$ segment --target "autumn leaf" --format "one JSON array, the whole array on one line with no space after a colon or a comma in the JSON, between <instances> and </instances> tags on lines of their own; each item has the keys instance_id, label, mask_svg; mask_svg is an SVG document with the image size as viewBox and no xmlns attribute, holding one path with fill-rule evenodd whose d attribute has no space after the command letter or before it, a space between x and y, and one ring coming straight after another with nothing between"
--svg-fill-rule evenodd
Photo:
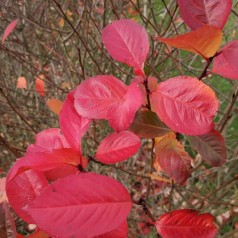
<instances>
[{"instance_id":1,"label":"autumn leaf","mask_svg":"<svg viewBox=\"0 0 238 238\"><path fill-rule=\"evenodd\" d=\"M126 188L120 183L114 179L93 173L81 173L83 174L72 175L52 183L43 190L39 196L35 200L31 202L26 209L40 229L44 230L52 236L64 238L71 237L81 237L88 238L100 235L112 231L116 229L125 222L132 206L131 198Z\"/></svg>"},{"instance_id":2,"label":"autumn leaf","mask_svg":"<svg viewBox=\"0 0 238 238\"><path fill-rule=\"evenodd\" d=\"M191 144L198 152L206 162L213 166L218 167L222 166L226 161L227 157L227 153L226 146L223 136L217 131L216 130L212 130L206 134L198 136L188 136L188 139Z\"/></svg>"},{"instance_id":3,"label":"autumn leaf","mask_svg":"<svg viewBox=\"0 0 238 238\"><path fill-rule=\"evenodd\" d=\"M169 213L164 214L155 222L155 226L159 234L164 238L176 238L174 237L183 238L215 238L217 232L217 228L214 222L214 218L211 214L207 213L201 214L197 211L188 209L183 209L181 210L176 210Z\"/></svg>"},{"instance_id":4,"label":"autumn leaf","mask_svg":"<svg viewBox=\"0 0 238 238\"><path fill-rule=\"evenodd\" d=\"M181 15L185 23L193 30L195 30L201 27L206 24L208 25L215 26L221 29L223 29L224 26L230 14L232 6L232 0L214 0L204 1L184 0L177 0L180 12Z\"/></svg>"},{"instance_id":5,"label":"autumn leaf","mask_svg":"<svg viewBox=\"0 0 238 238\"><path fill-rule=\"evenodd\" d=\"M221 29L218 28L213 26L205 25L200 28L194 31L177 36L172 38L168 38L156 37L156 40L158 40L168 45L194 53L196 53L207 59L214 56L218 50L220 46L222 38L222 33Z\"/></svg>"},{"instance_id":6,"label":"autumn leaf","mask_svg":"<svg viewBox=\"0 0 238 238\"><path fill-rule=\"evenodd\" d=\"M4 34L2 38L2 43L3 45L5 41L9 35L15 28L18 22L18 19L17 19L13 21L6 27L6 28L4 32Z\"/></svg>"},{"instance_id":7,"label":"autumn leaf","mask_svg":"<svg viewBox=\"0 0 238 238\"><path fill-rule=\"evenodd\" d=\"M16 177L12 179L11 178L12 170L14 170L14 166L12 168L8 174L7 178L6 191L9 202L16 213L25 221L31 224L34 224L34 221L24 208L27 206L30 201L35 199L48 184L48 183L45 177L42 172L31 170L26 171Z\"/></svg>"},{"instance_id":8,"label":"autumn leaf","mask_svg":"<svg viewBox=\"0 0 238 238\"><path fill-rule=\"evenodd\" d=\"M151 94L151 102L152 108L158 115L161 120L169 127L176 132L177 132L189 135L199 135L207 133L212 130L214 126L213 119L218 109L218 101L214 92L211 88L204 83L195 78L190 77L186 76L180 76L171 78L159 84L156 91Z\"/></svg>"},{"instance_id":9,"label":"autumn leaf","mask_svg":"<svg viewBox=\"0 0 238 238\"><path fill-rule=\"evenodd\" d=\"M238 69L237 65L238 59L238 40L233 40L233 41L225 45L220 51L218 55L218 56L215 57L213 65L212 72L220 75L226 78L233 80L238 80Z\"/></svg>"},{"instance_id":10,"label":"autumn leaf","mask_svg":"<svg viewBox=\"0 0 238 238\"><path fill-rule=\"evenodd\" d=\"M142 110L137 112L133 121L129 129L133 132L140 137L145 138L153 138L162 136L170 132L170 129L168 128L161 122L156 113L148 110Z\"/></svg>"},{"instance_id":11,"label":"autumn leaf","mask_svg":"<svg viewBox=\"0 0 238 238\"><path fill-rule=\"evenodd\" d=\"M63 103L61 100L52 98L47 100L47 105L50 109L52 111L56 114L59 115L60 112L62 107Z\"/></svg>"},{"instance_id":12,"label":"autumn leaf","mask_svg":"<svg viewBox=\"0 0 238 238\"><path fill-rule=\"evenodd\" d=\"M144 27L133 21L128 19L120 19L122 20L115 21L110 24L103 29L102 34L102 39L105 47L109 53L112 57L114 59L118 61L134 67L135 74L144 76L144 63L147 57L149 50L149 43L148 36L146 32Z\"/></svg>"},{"instance_id":13,"label":"autumn leaf","mask_svg":"<svg viewBox=\"0 0 238 238\"><path fill-rule=\"evenodd\" d=\"M65 24L64 20L65 19L61 17L58 21L58 26L61 28L63 28Z\"/></svg>"},{"instance_id":14,"label":"autumn leaf","mask_svg":"<svg viewBox=\"0 0 238 238\"><path fill-rule=\"evenodd\" d=\"M88 118L83 117L76 112L74 105L74 100L75 90L72 90L67 96L63 104L62 109L60 113L59 118L60 127L64 135L71 147L77 150L81 151L81 139L88 129L92 120Z\"/></svg>"},{"instance_id":15,"label":"autumn leaf","mask_svg":"<svg viewBox=\"0 0 238 238\"><path fill-rule=\"evenodd\" d=\"M19 88L23 88L26 89L27 87L27 82L25 77L18 77L17 82L17 86L15 87Z\"/></svg>"},{"instance_id":16,"label":"autumn leaf","mask_svg":"<svg viewBox=\"0 0 238 238\"><path fill-rule=\"evenodd\" d=\"M35 81L35 89L37 93L43 97L45 96L45 81L44 83L45 76L41 74L41 75L38 76Z\"/></svg>"},{"instance_id":17,"label":"autumn leaf","mask_svg":"<svg viewBox=\"0 0 238 238\"><path fill-rule=\"evenodd\" d=\"M116 132L115 132L106 137L100 144L97 152L95 157L100 161L106 164L113 164L127 159L136 153L139 149L141 145L140 139L136 135L129 131L122 131L118 133Z\"/></svg>"},{"instance_id":18,"label":"autumn leaf","mask_svg":"<svg viewBox=\"0 0 238 238\"><path fill-rule=\"evenodd\" d=\"M190 175L191 171L191 159L180 142L176 140L176 135L172 132L160 138L156 138L155 147L155 152L157 161L158 160L160 168L170 177L177 183L180 184L184 184Z\"/></svg>"}]
</instances>

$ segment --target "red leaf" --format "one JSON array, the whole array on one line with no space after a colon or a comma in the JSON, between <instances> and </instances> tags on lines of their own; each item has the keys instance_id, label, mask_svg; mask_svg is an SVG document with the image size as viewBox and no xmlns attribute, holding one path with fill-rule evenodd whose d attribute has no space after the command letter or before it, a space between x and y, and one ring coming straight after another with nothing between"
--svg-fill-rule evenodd
<instances>
[{"instance_id":1,"label":"red leaf","mask_svg":"<svg viewBox=\"0 0 238 238\"><path fill-rule=\"evenodd\" d=\"M213 57L219 48L222 40L222 32L219 28L207 25L204 25L204 26L194 31L190 32L171 38L165 38L157 37L158 40L166 44L167 45L182 49L191 52L196 53L200 55L206 59Z\"/></svg>"},{"instance_id":2,"label":"red leaf","mask_svg":"<svg viewBox=\"0 0 238 238\"><path fill-rule=\"evenodd\" d=\"M34 200L42 191L48 184L48 183L43 174L43 173L37 171L31 170L26 171L13 179L11 179L11 172L14 168L15 164L10 171L7 177L6 191L9 202L17 214L25 221L29 223L34 223L31 216L26 212L25 207L27 207L30 201Z\"/></svg>"},{"instance_id":3,"label":"red leaf","mask_svg":"<svg viewBox=\"0 0 238 238\"><path fill-rule=\"evenodd\" d=\"M81 150L81 139L87 130L91 122L91 119L85 118L84 118L77 113L74 107L74 99L75 89L68 94L68 95L63 105L61 112L59 116L59 120L61 129L65 137L71 146L76 150L82 151Z\"/></svg>"},{"instance_id":4,"label":"red leaf","mask_svg":"<svg viewBox=\"0 0 238 238\"><path fill-rule=\"evenodd\" d=\"M23 88L26 89L27 87L27 82L25 77L18 77L17 82L17 86L15 87L19 88Z\"/></svg>"},{"instance_id":5,"label":"red leaf","mask_svg":"<svg viewBox=\"0 0 238 238\"><path fill-rule=\"evenodd\" d=\"M125 222L117 228L116 229L104 234L98 236L92 237L95 238L127 238L128 236L128 227L127 222Z\"/></svg>"},{"instance_id":6,"label":"red leaf","mask_svg":"<svg viewBox=\"0 0 238 238\"><path fill-rule=\"evenodd\" d=\"M200 81L195 78L184 76L179 76L177 77L168 79L168 80L159 84L156 92L151 95L152 104L153 108L164 123L176 132L178 132L190 135L199 135L207 133L213 129L214 125L212 120L218 108L218 102L215 94L213 90L208 86L204 83Z\"/></svg>"},{"instance_id":7,"label":"red leaf","mask_svg":"<svg viewBox=\"0 0 238 238\"><path fill-rule=\"evenodd\" d=\"M111 106L109 110L109 123L112 128L117 131L122 131L128 129L128 128L131 124L134 118L136 112L140 107L142 103L142 94L141 90L136 83L132 83L128 88L127 92L124 97L121 101Z\"/></svg>"},{"instance_id":8,"label":"red leaf","mask_svg":"<svg viewBox=\"0 0 238 238\"><path fill-rule=\"evenodd\" d=\"M117 133L115 132L106 137L100 144L96 154L96 158L100 161L106 164L113 164L127 159L136 153L139 149L141 145L140 140L136 135L129 131L124 131Z\"/></svg>"},{"instance_id":9,"label":"red leaf","mask_svg":"<svg viewBox=\"0 0 238 238\"><path fill-rule=\"evenodd\" d=\"M33 145L28 146L27 151L27 153L32 152L41 152L49 150L64 148L70 148L70 147L64 136L60 133L60 129L56 128L49 128L51 129L47 129L38 133L35 138L35 144Z\"/></svg>"},{"instance_id":10,"label":"red leaf","mask_svg":"<svg viewBox=\"0 0 238 238\"><path fill-rule=\"evenodd\" d=\"M153 138L162 136L170 132L169 128L168 128L161 122L156 113L148 110L143 110L145 111L139 111L137 112L133 122L130 127L130 130L134 133L140 137L145 138Z\"/></svg>"},{"instance_id":11,"label":"red leaf","mask_svg":"<svg viewBox=\"0 0 238 238\"><path fill-rule=\"evenodd\" d=\"M28 206L27 210L32 217L39 228L54 236L67 237L81 237L88 238L109 232L119 227L126 219L130 211L132 204L130 196L126 189L117 181L108 177L91 173L84 173L76 175L72 175L55 182L51 184Z\"/></svg>"},{"instance_id":12,"label":"red leaf","mask_svg":"<svg viewBox=\"0 0 238 238\"><path fill-rule=\"evenodd\" d=\"M59 129L57 128L50 128L52 129L48 129L41 132L36 135L36 140L35 144L28 146L26 154L29 159L33 158L34 160L34 154L40 152L50 151L58 149L66 148L70 148L70 147L64 136L61 134ZM57 164L52 168L44 172L48 180L55 180L59 178L64 177L70 174L78 173L79 171L76 167L71 165L59 163L57 166ZM83 167L86 167L87 163L86 159L82 157L82 161ZM81 153L78 147L78 151L80 157ZM26 164L24 166L26 167L30 164ZM48 155L45 156L48 157ZM73 152L76 153L78 152Z\"/></svg>"},{"instance_id":13,"label":"red leaf","mask_svg":"<svg viewBox=\"0 0 238 238\"><path fill-rule=\"evenodd\" d=\"M192 30L196 30L196 29L201 27L205 24L218 27L222 29L224 26L228 18L231 11L232 5L232 0L209 0L205 1L195 0L178 0L178 4L181 16L185 22Z\"/></svg>"},{"instance_id":14,"label":"red leaf","mask_svg":"<svg viewBox=\"0 0 238 238\"><path fill-rule=\"evenodd\" d=\"M108 51L112 57L114 59L118 61L134 67L135 74L144 76L144 72L143 67L149 51L149 43L148 36L144 28L144 27L133 21L128 19L123 19L121 20L115 21L110 24L103 29L102 33L102 37L105 47Z\"/></svg>"},{"instance_id":15,"label":"red leaf","mask_svg":"<svg viewBox=\"0 0 238 238\"><path fill-rule=\"evenodd\" d=\"M226 161L227 156L227 152L225 142L223 137L218 131L214 130L213 130L208 133L200 136L190 136L188 137L189 141L194 148L201 154L202 158L206 161L211 165L217 167L222 166Z\"/></svg>"},{"instance_id":16,"label":"red leaf","mask_svg":"<svg viewBox=\"0 0 238 238\"><path fill-rule=\"evenodd\" d=\"M31 153L27 153L26 155L19 164L13 171L11 175L12 175L12 179L13 178L18 175L27 170L32 169L43 172L51 170L57 168L66 164L67 165L78 166L82 161L82 157L80 153L71 148L60 148L62 149L57 149L50 151L39 152Z\"/></svg>"},{"instance_id":17,"label":"red leaf","mask_svg":"<svg viewBox=\"0 0 238 238\"><path fill-rule=\"evenodd\" d=\"M155 150L156 158L162 170L177 183L180 184L184 184L190 175L191 171L191 159L184 149L184 148L180 142L176 140L176 135L173 133L169 133L163 137L159 138L156 139Z\"/></svg>"},{"instance_id":18,"label":"red leaf","mask_svg":"<svg viewBox=\"0 0 238 238\"><path fill-rule=\"evenodd\" d=\"M45 84L44 79L45 79L44 75L40 75L36 78L35 83L35 89L37 93L43 97L45 96Z\"/></svg>"},{"instance_id":19,"label":"red leaf","mask_svg":"<svg viewBox=\"0 0 238 238\"><path fill-rule=\"evenodd\" d=\"M12 21L6 28L4 32L4 34L2 38L2 43L3 45L6 39L9 35L15 28L17 24L18 20L17 18L16 20Z\"/></svg>"},{"instance_id":20,"label":"red leaf","mask_svg":"<svg viewBox=\"0 0 238 238\"><path fill-rule=\"evenodd\" d=\"M77 88L75 94L75 103L74 101L75 108L79 115L90 118L97 119L108 119L109 115L108 114L108 110L114 103L118 103L125 95L127 89L125 84L118 79L112 76L102 75L92 77L82 82Z\"/></svg>"},{"instance_id":21,"label":"red leaf","mask_svg":"<svg viewBox=\"0 0 238 238\"><path fill-rule=\"evenodd\" d=\"M74 174L80 173L79 169L77 167L70 165L66 164L62 164L64 165L61 165L52 169L48 170L44 172L45 176L48 181L54 181L67 176ZM81 167L85 168L87 163L87 161L84 157L83 160L83 166Z\"/></svg>"},{"instance_id":22,"label":"red leaf","mask_svg":"<svg viewBox=\"0 0 238 238\"><path fill-rule=\"evenodd\" d=\"M216 57L215 58L212 70L213 73L220 74L220 75L229 79L236 80L238 80L238 69L237 65L238 59L238 40L233 40L233 41L224 46L221 50L220 54Z\"/></svg>"},{"instance_id":23,"label":"red leaf","mask_svg":"<svg viewBox=\"0 0 238 238\"><path fill-rule=\"evenodd\" d=\"M156 228L159 234L164 238L186 238L190 237L195 238L214 238L217 232L217 228L214 222L214 218L210 213L201 214L200 215L198 211L186 209L178 210L169 213L163 214L155 223Z\"/></svg>"},{"instance_id":24,"label":"red leaf","mask_svg":"<svg viewBox=\"0 0 238 238\"><path fill-rule=\"evenodd\" d=\"M133 120L136 112L142 103L142 94L140 88L134 83L127 87L125 84L118 79L112 76L101 75L87 79L76 89L74 106L79 115L90 118L97 119L108 119L110 124L114 129L118 131L122 131L128 128Z\"/></svg>"}]
</instances>

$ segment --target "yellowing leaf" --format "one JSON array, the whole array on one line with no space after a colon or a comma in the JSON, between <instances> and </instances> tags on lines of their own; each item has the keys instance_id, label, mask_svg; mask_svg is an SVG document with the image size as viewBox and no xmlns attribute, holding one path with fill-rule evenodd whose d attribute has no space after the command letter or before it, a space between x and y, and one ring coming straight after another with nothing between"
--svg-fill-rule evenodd
<instances>
[{"instance_id":1,"label":"yellowing leaf","mask_svg":"<svg viewBox=\"0 0 238 238\"><path fill-rule=\"evenodd\" d=\"M58 26L61 28L63 28L65 23L63 18L60 18L58 21Z\"/></svg>"},{"instance_id":2,"label":"yellowing leaf","mask_svg":"<svg viewBox=\"0 0 238 238\"><path fill-rule=\"evenodd\" d=\"M152 174L148 174L149 177L151 177L151 179L158 180L163 182L170 183L171 185L172 181L173 180L165 178L158 175Z\"/></svg>"},{"instance_id":3,"label":"yellowing leaf","mask_svg":"<svg viewBox=\"0 0 238 238\"><path fill-rule=\"evenodd\" d=\"M71 89L69 82L64 82L61 84L61 88L66 89Z\"/></svg>"},{"instance_id":4,"label":"yellowing leaf","mask_svg":"<svg viewBox=\"0 0 238 238\"><path fill-rule=\"evenodd\" d=\"M180 184L184 184L190 175L191 171L191 159L180 142L176 140L176 135L173 133L169 133L164 136L160 138L156 138L155 146L155 150L156 158L158 161L161 169L171 178L177 183Z\"/></svg>"},{"instance_id":5,"label":"yellowing leaf","mask_svg":"<svg viewBox=\"0 0 238 238\"><path fill-rule=\"evenodd\" d=\"M25 77L18 77L17 82L17 86L15 87L20 88L25 88L26 90L27 86L27 82Z\"/></svg>"},{"instance_id":6,"label":"yellowing leaf","mask_svg":"<svg viewBox=\"0 0 238 238\"><path fill-rule=\"evenodd\" d=\"M184 34L171 38L165 38L157 37L156 39L168 45L185 50L191 52L196 53L207 59L215 55L220 46L222 38L222 33L221 29L218 28L213 26L205 25L204 26L194 31Z\"/></svg>"},{"instance_id":7,"label":"yellowing leaf","mask_svg":"<svg viewBox=\"0 0 238 238\"><path fill-rule=\"evenodd\" d=\"M59 115L60 112L63 104L63 102L58 99L52 99L54 98L47 100L47 105L51 111L52 111L58 115Z\"/></svg>"}]
</instances>

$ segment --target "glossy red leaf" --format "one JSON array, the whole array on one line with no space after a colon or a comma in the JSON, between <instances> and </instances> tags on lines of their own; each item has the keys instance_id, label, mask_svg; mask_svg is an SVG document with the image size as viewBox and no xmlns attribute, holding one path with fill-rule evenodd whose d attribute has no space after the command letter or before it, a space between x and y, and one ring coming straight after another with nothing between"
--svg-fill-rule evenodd
<instances>
[{"instance_id":1,"label":"glossy red leaf","mask_svg":"<svg viewBox=\"0 0 238 238\"><path fill-rule=\"evenodd\" d=\"M118 61L134 67L135 74L144 76L144 63L147 57L149 50L149 43L148 36L144 27L133 21L128 19L122 19L113 22L104 28L102 32L102 39L106 49L112 57L114 59Z\"/></svg>"},{"instance_id":2,"label":"glossy red leaf","mask_svg":"<svg viewBox=\"0 0 238 238\"><path fill-rule=\"evenodd\" d=\"M83 159L80 153L71 148L60 148L62 149L57 149L50 151L39 152L31 153L27 153L21 163L13 170L11 174L12 178L13 178L18 175L27 170L32 169L39 171L44 172L57 168L66 164L67 165L77 166L82 163Z\"/></svg>"},{"instance_id":3,"label":"glossy red leaf","mask_svg":"<svg viewBox=\"0 0 238 238\"><path fill-rule=\"evenodd\" d=\"M48 184L48 183L43 173L36 171L32 170L28 170L13 179L11 179L11 170L9 173L7 179L6 189L8 200L12 207L19 216L25 221L31 224L32 222L34 225L34 220L32 220L32 217L27 213L25 209L28 205L30 201L34 200L42 191ZM15 165L14 165L12 169L11 168L12 171Z\"/></svg>"},{"instance_id":4,"label":"glossy red leaf","mask_svg":"<svg viewBox=\"0 0 238 238\"><path fill-rule=\"evenodd\" d=\"M68 94L68 95L63 105L61 112L59 116L59 121L61 129L64 135L68 142L71 146L73 148L76 150L80 150L81 152L81 139L90 126L91 120L91 119L80 116L76 111L74 107L74 99L75 89Z\"/></svg>"},{"instance_id":5,"label":"glossy red leaf","mask_svg":"<svg viewBox=\"0 0 238 238\"><path fill-rule=\"evenodd\" d=\"M70 148L70 146L63 135L60 133L60 129L56 128L51 128L43 131L37 134L35 140L36 138L35 144L28 146L26 154L29 160L35 159L34 155L35 153L42 152L50 151L58 149L66 148ZM55 180L59 178L64 177L70 174L78 173L79 171L76 167L68 164L64 164L60 163L58 165L56 164L52 169L46 168L45 175L48 180ZM83 167L86 167L87 163L86 159L82 157L82 163ZM26 167L30 165L27 162L23 167L28 168ZM78 147L78 152L80 156L82 154L81 153ZM49 158L49 154L45 156ZM43 156L45 155L41 154L43 158Z\"/></svg>"},{"instance_id":6,"label":"glossy red leaf","mask_svg":"<svg viewBox=\"0 0 238 238\"><path fill-rule=\"evenodd\" d=\"M127 90L126 86L123 82L116 78L112 76L102 75L92 77L82 82L77 88L75 94L75 100L74 104L75 108L79 115L90 118L97 119L109 119L108 110L114 103L118 103L124 96Z\"/></svg>"},{"instance_id":7,"label":"glossy red leaf","mask_svg":"<svg viewBox=\"0 0 238 238\"><path fill-rule=\"evenodd\" d=\"M70 165L66 164L62 164L64 165L61 165L52 169L48 170L44 172L45 176L48 181L54 181L61 178L74 174L80 173L79 169L75 166ZM87 164L87 162L86 158L83 158L83 166L81 167L85 168Z\"/></svg>"},{"instance_id":8,"label":"glossy red leaf","mask_svg":"<svg viewBox=\"0 0 238 238\"><path fill-rule=\"evenodd\" d=\"M51 184L28 206L27 210L34 220L38 227L53 236L64 238L69 237L80 237L89 238L109 232L119 227L126 220L132 206L130 195L124 186L114 179L104 176L91 173L84 173L76 175L72 175L55 182Z\"/></svg>"},{"instance_id":9,"label":"glossy red leaf","mask_svg":"<svg viewBox=\"0 0 238 238\"><path fill-rule=\"evenodd\" d=\"M6 39L9 35L15 28L18 22L18 19L17 19L13 21L6 27L6 28L3 35L2 39L2 43L3 45Z\"/></svg>"},{"instance_id":10,"label":"glossy red leaf","mask_svg":"<svg viewBox=\"0 0 238 238\"><path fill-rule=\"evenodd\" d=\"M106 164L113 164L127 159L136 153L139 149L141 145L140 139L136 135L129 131L124 131L117 133L115 132L106 137L100 144L96 154L96 158L101 162L105 163Z\"/></svg>"},{"instance_id":11,"label":"glossy red leaf","mask_svg":"<svg viewBox=\"0 0 238 238\"><path fill-rule=\"evenodd\" d=\"M196 29L201 27L205 24L218 27L218 28L222 29L227 21L232 7L232 0L207 0L203 1L197 0L177 0L181 16L186 24L193 30L197 30Z\"/></svg>"},{"instance_id":12,"label":"glossy red leaf","mask_svg":"<svg viewBox=\"0 0 238 238\"><path fill-rule=\"evenodd\" d=\"M221 50L218 56L216 57L215 58L212 70L212 72L220 75L226 78L234 80L238 80L238 69L237 65L238 59L238 40L233 40L233 41L225 45Z\"/></svg>"},{"instance_id":13,"label":"glossy red leaf","mask_svg":"<svg viewBox=\"0 0 238 238\"><path fill-rule=\"evenodd\" d=\"M196 53L207 59L214 56L218 50L220 46L222 39L222 32L219 28L207 25L204 25L204 26L194 31L190 32L170 38L165 38L157 37L158 40L170 46L181 49L191 52Z\"/></svg>"},{"instance_id":14,"label":"glossy red leaf","mask_svg":"<svg viewBox=\"0 0 238 238\"><path fill-rule=\"evenodd\" d=\"M212 121L216 112L218 109L218 102L215 94L213 90L208 86L204 83L200 81L195 78L184 76L179 76L177 77L168 79L168 80L159 84L156 92L152 93L151 97L152 101L152 106L155 111L163 122L173 130L176 132L182 133L190 135L199 135L207 133L213 129L214 125Z\"/></svg>"},{"instance_id":15,"label":"glossy red leaf","mask_svg":"<svg viewBox=\"0 0 238 238\"><path fill-rule=\"evenodd\" d=\"M135 116L136 111L139 109L142 104L142 94L141 90L136 83L134 83L129 86L128 85L127 91L123 98L120 102L116 103L110 107L109 111L109 123L112 128L117 131L122 131L128 129L128 128L131 124Z\"/></svg>"},{"instance_id":16,"label":"glossy red leaf","mask_svg":"<svg viewBox=\"0 0 238 238\"><path fill-rule=\"evenodd\" d=\"M197 136L190 136L188 137L189 141L193 147L195 149L196 149L203 159L211 165L217 167L221 166L226 162L227 154L226 145L223 137L218 131L214 130L213 130L208 133L203 135Z\"/></svg>"},{"instance_id":17,"label":"glossy red leaf","mask_svg":"<svg viewBox=\"0 0 238 238\"><path fill-rule=\"evenodd\" d=\"M3 238L16 238L16 228L14 220L11 213L9 205L7 201L3 201L5 202L0 203L0 237Z\"/></svg>"},{"instance_id":18,"label":"glossy red leaf","mask_svg":"<svg viewBox=\"0 0 238 238\"><path fill-rule=\"evenodd\" d=\"M37 134L35 138L35 142L34 146L28 146L27 151L27 153L31 151L34 152L41 152L49 150L64 148L70 148L70 147L64 136L61 134L60 129L56 128L51 128L42 131Z\"/></svg>"},{"instance_id":19,"label":"glossy red leaf","mask_svg":"<svg viewBox=\"0 0 238 238\"><path fill-rule=\"evenodd\" d=\"M127 222L125 222L117 228L116 229L104 234L98 236L92 237L95 238L127 238L128 236L128 227Z\"/></svg>"},{"instance_id":20,"label":"glossy red leaf","mask_svg":"<svg viewBox=\"0 0 238 238\"><path fill-rule=\"evenodd\" d=\"M190 237L195 238L215 238L217 232L217 228L214 222L214 218L211 214L207 213L201 214L197 211L188 209L181 209L183 210L178 210L167 213L162 215L155 223L156 228L159 234L164 238L186 238Z\"/></svg>"},{"instance_id":21,"label":"glossy red leaf","mask_svg":"<svg viewBox=\"0 0 238 238\"><path fill-rule=\"evenodd\" d=\"M140 137L145 138L151 138L160 137L170 132L170 129L168 128L161 122L156 113L148 110L143 110L137 112L133 122L130 127L130 130L134 133Z\"/></svg>"},{"instance_id":22,"label":"glossy red leaf","mask_svg":"<svg viewBox=\"0 0 238 238\"><path fill-rule=\"evenodd\" d=\"M184 184L190 175L191 171L191 159L180 142L176 140L176 135L173 133L169 133L163 137L159 138L156 139L155 148L156 159L157 159L160 167L163 171L177 183L180 184Z\"/></svg>"}]
</instances>

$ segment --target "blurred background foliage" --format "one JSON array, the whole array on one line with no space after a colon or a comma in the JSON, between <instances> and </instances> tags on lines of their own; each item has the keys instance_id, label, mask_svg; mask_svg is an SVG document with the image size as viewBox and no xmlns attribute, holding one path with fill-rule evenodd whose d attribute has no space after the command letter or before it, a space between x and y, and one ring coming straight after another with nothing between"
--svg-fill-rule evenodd
<instances>
[{"instance_id":1,"label":"blurred background foliage","mask_svg":"<svg viewBox=\"0 0 238 238\"><path fill-rule=\"evenodd\" d=\"M52 127L58 127L58 116L47 107L47 99L58 99L63 101L67 93L87 78L99 74L110 74L116 76L128 84L133 77L133 71L128 67L120 63L114 62L104 48L102 42L100 32L106 25L114 20L125 18L133 19L145 27L150 37L150 52L145 67L146 73L157 78L159 83L171 77L181 75L199 76L205 65L204 60L199 56L180 50L169 48L163 44L154 41L154 36L170 37L190 31L181 18L177 5L176 0L31 0L1 0L0 5L0 35L2 35L7 25L15 19L19 19L16 29L10 35L4 45L0 43L0 173L3 178L17 158L23 156L28 145L34 142L34 137L37 132ZM171 209L192 208L213 214L220 229L219 237L238 237L238 145L238 105L237 101L238 89L237 81L228 80L216 75L211 74L202 80L214 89L220 102L220 107L215 119L216 123L216 129L220 130L225 138L228 152L228 161L222 168L213 168L205 163L201 163L199 168L193 173L186 186L171 186L155 179L148 198L148 206L156 217ZM148 181L140 177L134 177L114 168L105 168L99 165L94 165L93 170L111 175L126 185L133 197L138 198L145 192ZM129 237L156 237L155 229L147 224L148 220L141 209L134 208L129 219L130 230ZM100 142L110 131L106 122L100 121L93 124L85 136L83 144L85 155L92 155ZM118 166L126 170L133 170L145 175L149 170L149 164L151 141L144 139L142 149L136 156L126 162L121 162ZM224 29L223 45L234 39L238 39L238 0L233 0L233 8L228 21ZM200 158L191 148L184 137L181 140L189 153L193 156L195 165L199 164ZM43 96L36 91L35 84L37 78L43 81L45 86ZM18 77L24 77L27 84L26 88L17 88ZM28 233L27 228L23 223L18 221L18 231L24 234Z\"/></svg>"}]
</instances>

